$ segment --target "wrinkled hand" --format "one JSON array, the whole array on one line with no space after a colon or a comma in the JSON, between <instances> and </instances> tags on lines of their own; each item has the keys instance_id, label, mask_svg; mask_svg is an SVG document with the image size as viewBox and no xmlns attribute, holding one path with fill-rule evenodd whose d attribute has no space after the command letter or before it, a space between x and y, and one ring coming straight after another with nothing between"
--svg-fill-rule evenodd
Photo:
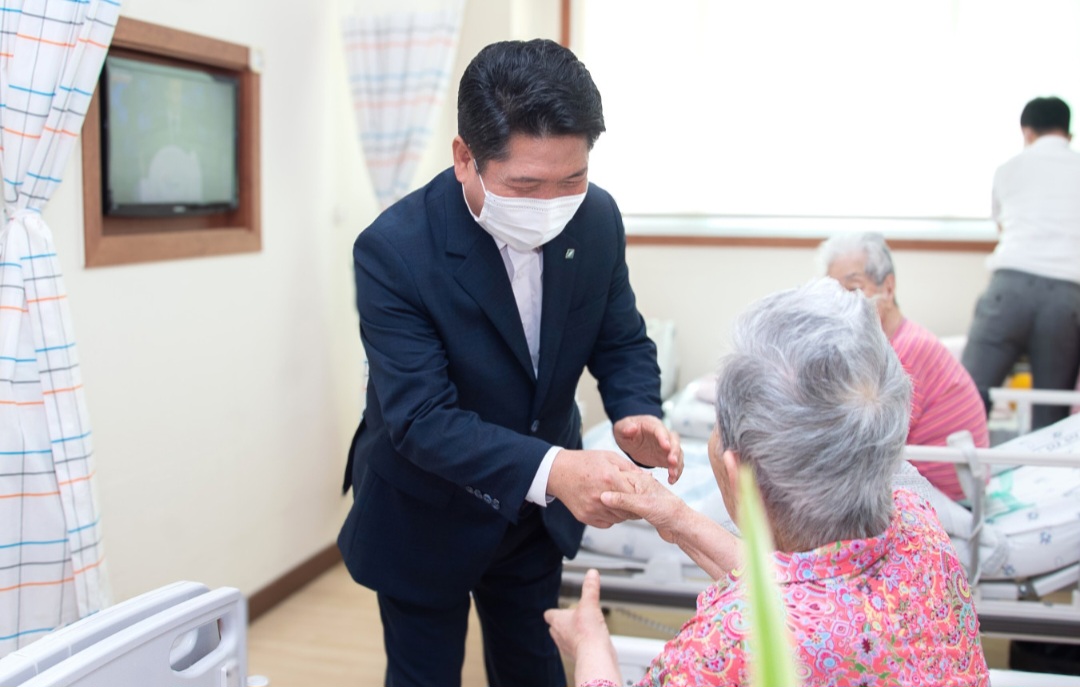
<instances>
[{"instance_id":1,"label":"wrinkled hand","mask_svg":"<svg viewBox=\"0 0 1080 687\"><path fill-rule=\"evenodd\" d=\"M597 570L591 568L587 573L582 586L581 599L577 606L571 609L549 609L544 614L544 619L549 625L550 633L563 655L576 662L584 658L586 654L601 654L606 651L610 653L611 659L615 661L615 653L599 602L600 576Z\"/></svg>"},{"instance_id":2,"label":"wrinkled hand","mask_svg":"<svg viewBox=\"0 0 1080 687\"><path fill-rule=\"evenodd\" d=\"M652 416L642 415L623 418L614 424L614 436L617 444L624 452L640 464L668 469L668 482L673 485L682 474L684 464L682 451L678 434L668 430L661 420Z\"/></svg>"},{"instance_id":3,"label":"wrinkled hand","mask_svg":"<svg viewBox=\"0 0 1080 687\"><path fill-rule=\"evenodd\" d=\"M628 474L646 474L623 457L611 451L587 450L573 451L563 449L556 455L549 474L547 492L562 502L581 523L600 528L606 528L630 518L629 514L612 509L601 503L600 494L606 491L631 491L633 487L627 479Z\"/></svg>"},{"instance_id":4,"label":"wrinkled hand","mask_svg":"<svg viewBox=\"0 0 1080 687\"><path fill-rule=\"evenodd\" d=\"M665 487L650 474L644 471L626 477L631 486L631 490L606 492L601 495L601 502L609 508L644 519L656 528L657 532L666 541L675 543L680 527L680 522L687 506L678 496Z\"/></svg>"}]
</instances>

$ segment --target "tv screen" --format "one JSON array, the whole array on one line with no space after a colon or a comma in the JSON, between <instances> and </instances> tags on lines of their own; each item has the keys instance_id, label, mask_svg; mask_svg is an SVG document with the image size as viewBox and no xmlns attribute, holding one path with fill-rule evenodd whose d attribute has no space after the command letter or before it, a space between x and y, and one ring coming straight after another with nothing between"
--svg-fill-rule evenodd
<instances>
[{"instance_id":1,"label":"tv screen","mask_svg":"<svg viewBox=\"0 0 1080 687\"><path fill-rule=\"evenodd\" d=\"M104 214L114 216L179 216L234 210L238 205L237 161L238 79L201 69L171 66L112 56L106 59L102 78L106 86L103 100L102 129Z\"/></svg>"}]
</instances>

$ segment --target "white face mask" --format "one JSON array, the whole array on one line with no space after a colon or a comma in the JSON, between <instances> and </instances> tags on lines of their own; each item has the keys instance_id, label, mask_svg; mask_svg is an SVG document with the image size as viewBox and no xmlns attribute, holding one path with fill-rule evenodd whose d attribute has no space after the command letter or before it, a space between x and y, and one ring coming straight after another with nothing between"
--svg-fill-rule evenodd
<instances>
[{"instance_id":1,"label":"white face mask","mask_svg":"<svg viewBox=\"0 0 1080 687\"><path fill-rule=\"evenodd\" d=\"M490 234L515 249L523 252L536 249L558 236L576 213L585 198L587 191L580 194L547 199L507 197L495 195L486 189L477 170L485 196L484 204L479 217L473 214L474 219Z\"/></svg>"}]
</instances>

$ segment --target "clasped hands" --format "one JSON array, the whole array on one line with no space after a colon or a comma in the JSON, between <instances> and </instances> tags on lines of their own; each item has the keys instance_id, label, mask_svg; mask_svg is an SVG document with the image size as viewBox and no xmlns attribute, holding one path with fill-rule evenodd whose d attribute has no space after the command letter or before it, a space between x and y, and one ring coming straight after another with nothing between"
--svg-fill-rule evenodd
<instances>
[{"instance_id":1,"label":"clasped hands","mask_svg":"<svg viewBox=\"0 0 1080 687\"><path fill-rule=\"evenodd\" d=\"M644 518L656 526L664 538L670 540L660 526L666 524L665 508L675 506L666 496L682 503L647 472L614 452L598 450L562 450L555 458L548 481L548 493L562 501L578 520L588 525L605 528L628 519ZM668 430L659 419L651 416L631 416L617 421L613 427L616 444L640 465L667 469L669 483L674 484L683 472L683 454L677 434Z\"/></svg>"}]
</instances>

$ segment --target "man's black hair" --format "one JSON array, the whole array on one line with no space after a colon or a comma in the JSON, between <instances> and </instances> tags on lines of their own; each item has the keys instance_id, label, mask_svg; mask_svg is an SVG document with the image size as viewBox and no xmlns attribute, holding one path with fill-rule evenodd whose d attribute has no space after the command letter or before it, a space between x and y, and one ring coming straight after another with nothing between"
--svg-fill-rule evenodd
<instances>
[{"instance_id":1,"label":"man's black hair","mask_svg":"<svg viewBox=\"0 0 1080 687\"><path fill-rule=\"evenodd\" d=\"M458 102L458 134L470 149L480 168L489 160L503 159L507 153L508 142L512 134L524 134L535 137L573 135L584 136L590 149L605 128L600 94L587 69L570 50L551 40L536 39L528 41L508 41L491 44L480 51L467 67L459 85Z\"/></svg>"},{"instance_id":2,"label":"man's black hair","mask_svg":"<svg viewBox=\"0 0 1080 687\"><path fill-rule=\"evenodd\" d=\"M1057 97L1039 97L1027 103L1022 112L1020 122L1022 127L1029 128L1039 135L1055 132L1059 132L1065 134L1069 133L1071 115L1069 106L1061 99Z\"/></svg>"}]
</instances>

